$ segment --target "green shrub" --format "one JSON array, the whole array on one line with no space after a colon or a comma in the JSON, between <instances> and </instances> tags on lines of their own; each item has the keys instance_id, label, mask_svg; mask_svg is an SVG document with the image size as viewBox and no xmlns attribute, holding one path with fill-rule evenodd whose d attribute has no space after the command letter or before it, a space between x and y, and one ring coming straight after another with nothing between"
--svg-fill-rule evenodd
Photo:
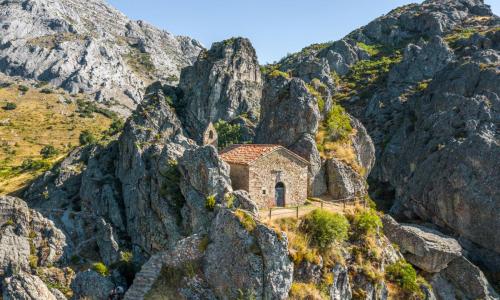
<instances>
[{"instance_id":1,"label":"green shrub","mask_svg":"<svg viewBox=\"0 0 500 300\"><path fill-rule=\"evenodd\" d=\"M92 265L92 269L98 273L103 276L108 276L109 274L109 270L107 266L103 263L101 262L97 262Z\"/></svg>"},{"instance_id":2,"label":"green shrub","mask_svg":"<svg viewBox=\"0 0 500 300\"><path fill-rule=\"evenodd\" d=\"M213 208L214 210L216 204L216 200L215 195L209 195L208 197L207 195L205 202L205 206L208 210L213 211Z\"/></svg>"},{"instance_id":3,"label":"green shrub","mask_svg":"<svg viewBox=\"0 0 500 300\"><path fill-rule=\"evenodd\" d=\"M14 223L13 219L9 219L1 226L14 226L15 222Z\"/></svg>"},{"instance_id":4,"label":"green shrub","mask_svg":"<svg viewBox=\"0 0 500 300\"><path fill-rule=\"evenodd\" d=\"M3 108L5 110L15 110L17 108L17 104L16 104L12 102L7 102Z\"/></svg>"},{"instance_id":5,"label":"green shrub","mask_svg":"<svg viewBox=\"0 0 500 300\"><path fill-rule=\"evenodd\" d=\"M276 70L271 71L268 76L271 78L283 77L288 79L290 77L288 73L275 69Z\"/></svg>"},{"instance_id":6,"label":"green shrub","mask_svg":"<svg viewBox=\"0 0 500 300\"><path fill-rule=\"evenodd\" d=\"M114 135L120 132L124 127L124 122L123 120L119 118L115 118L110 125L109 129L106 131L106 135L107 134L110 136Z\"/></svg>"},{"instance_id":7,"label":"green shrub","mask_svg":"<svg viewBox=\"0 0 500 300\"><path fill-rule=\"evenodd\" d=\"M403 260L399 260L399 261L386 267L386 275L387 279L397 284L404 290L411 293L419 293L420 289L419 285L417 281L417 274L415 270L412 265Z\"/></svg>"},{"instance_id":8,"label":"green shrub","mask_svg":"<svg viewBox=\"0 0 500 300\"><path fill-rule=\"evenodd\" d=\"M367 235L372 235L377 233L377 229L383 226L381 221L375 210L371 209L362 209L364 210L359 210L355 212L354 216L352 218L352 223L353 225L359 233Z\"/></svg>"},{"instance_id":9,"label":"green shrub","mask_svg":"<svg viewBox=\"0 0 500 300\"><path fill-rule=\"evenodd\" d=\"M38 266L38 257L35 255L30 255L28 259L29 261L29 265L32 269L36 269Z\"/></svg>"},{"instance_id":10,"label":"green shrub","mask_svg":"<svg viewBox=\"0 0 500 300\"><path fill-rule=\"evenodd\" d=\"M324 210L316 209L305 217L301 225L301 230L309 236L311 244L322 249L329 247L334 241L342 241L346 239L348 235L349 223L347 219L342 214L334 213Z\"/></svg>"},{"instance_id":11,"label":"green shrub","mask_svg":"<svg viewBox=\"0 0 500 300\"><path fill-rule=\"evenodd\" d=\"M49 88L44 88L40 90L41 93L48 94L52 94L53 92L53 90Z\"/></svg>"},{"instance_id":12,"label":"green shrub","mask_svg":"<svg viewBox=\"0 0 500 300\"><path fill-rule=\"evenodd\" d=\"M43 158L48 159L48 158L56 156L59 152L54 146L50 145L46 145L41 149L40 154L41 154Z\"/></svg>"},{"instance_id":13,"label":"green shrub","mask_svg":"<svg viewBox=\"0 0 500 300\"><path fill-rule=\"evenodd\" d=\"M352 128L349 117L344 108L338 104L334 104L331 109L328 113L326 118L325 123L329 138L333 141L339 140L343 140L349 137L353 129Z\"/></svg>"},{"instance_id":14,"label":"green shrub","mask_svg":"<svg viewBox=\"0 0 500 300\"><path fill-rule=\"evenodd\" d=\"M383 45L369 45L362 42L358 42L357 45L358 47L368 53L370 56L374 56L380 53L382 46Z\"/></svg>"},{"instance_id":15,"label":"green shrub","mask_svg":"<svg viewBox=\"0 0 500 300\"><path fill-rule=\"evenodd\" d=\"M321 93L316 90L313 85L306 84L306 86L310 94L314 97L315 97L318 103L318 107L320 112L322 112L324 108L325 103L324 99L321 94Z\"/></svg>"},{"instance_id":16,"label":"green shrub","mask_svg":"<svg viewBox=\"0 0 500 300\"><path fill-rule=\"evenodd\" d=\"M19 85L18 88L18 90L22 92L26 92L29 91L29 87L28 87L24 85Z\"/></svg>"},{"instance_id":17,"label":"green shrub","mask_svg":"<svg viewBox=\"0 0 500 300\"><path fill-rule=\"evenodd\" d=\"M222 149L233 144L237 144L242 142L242 138L241 127L238 123L233 125L223 120L220 120L214 124L214 126L217 132L218 138L218 148Z\"/></svg>"},{"instance_id":18,"label":"green shrub","mask_svg":"<svg viewBox=\"0 0 500 300\"><path fill-rule=\"evenodd\" d=\"M96 143L97 140L93 133L87 130L83 130L85 131L82 131L79 137L79 141L81 145L93 144Z\"/></svg>"},{"instance_id":19,"label":"green shrub","mask_svg":"<svg viewBox=\"0 0 500 300\"><path fill-rule=\"evenodd\" d=\"M48 161L40 160L27 159L23 161L20 167L22 171L35 171L43 169L49 169L50 167L50 163L46 162Z\"/></svg>"}]
</instances>

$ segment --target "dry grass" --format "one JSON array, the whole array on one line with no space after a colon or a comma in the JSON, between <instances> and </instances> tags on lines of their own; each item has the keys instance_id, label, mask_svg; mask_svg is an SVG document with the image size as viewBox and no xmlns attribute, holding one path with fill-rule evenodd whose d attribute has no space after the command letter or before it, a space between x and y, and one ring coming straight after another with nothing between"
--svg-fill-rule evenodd
<instances>
[{"instance_id":1,"label":"dry grass","mask_svg":"<svg viewBox=\"0 0 500 300\"><path fill-rule=\"evenodd\" d=\"M327 132L324 128L320 127L316 135L316 144L322 146L318 149L320 152L320 156L325 159L331 158L335 158L340 160L344 162L353 168L357 172L363 176L365 171L362 166L358 163L355 150L353 146L350 138L344 140L330 141L327 137ZM356 130L354 128L351 136L356 134Z\"/></svg>"},{"instance_id":2,"label":"dry grass","mask_svg":"<svg viewBox=\"0 0 500 300\"><path fill-rule=\"evenodd\" d=\"M76 113L77 105L73 102L65 102L64 99L72 99L69 95L63 92L48 94L40 93L41 89L29 86L29 90L24 93L20 91L18 85L13 84L9 87L0 88L0 107L4 107L7 102L15 103L18 107L13 110L5 110L0 108L0 194L11 193L23 187L43 170L28 172L15 171L27 159L41 160L40 150L45 146L52 145L59 151L59 155L46 160L49 165L62 158L73 148L79 144L79 135L84 130L89 130L97 136L101 136L103 131L109 127L112 120L96 113L93 118L82 118Z\"/></svg>"},{"instance_id":3,"label":"dry grass","mask_svg":"<svg viewBox=\"0 0 500 300\"><path fill-rule=\"evenodd\" d=\"M289 293L289 299L296 300L319 300L328 299L327 295L322 294L314 284L297 282L293 282Z\"/></svg>"}]
</instances>

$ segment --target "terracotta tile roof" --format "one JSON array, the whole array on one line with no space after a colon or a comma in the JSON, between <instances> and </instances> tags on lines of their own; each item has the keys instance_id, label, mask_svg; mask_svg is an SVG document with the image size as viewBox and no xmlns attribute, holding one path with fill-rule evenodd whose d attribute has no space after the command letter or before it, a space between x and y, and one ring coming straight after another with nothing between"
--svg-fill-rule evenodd
<instances>
[{"instance_id":1,"label":"terracotta tile roof","mask_svg":"<svg viewBox=\"0 0 500 300\"><path fill-rule=\"evenodd\" d=\"M261 157L278 149L283 149L299 160L306 164L309 164L309 162L303 158L291 151L279 145L269 144L236 144L226 148L219 153L220 156L225 162L233 164L248 165L255 161Z\"/></svg>"},{"instance_id":2,"label":"terracotta tile roof","mask_svg":"<svg viewBox=\"0 0 500 300\"><path fill-rule=\"evenodd\" d=\"M228 163L247 165L252 162L256 160L262 156L275 150L282 147L278 145L266 144L237 144L228 147L221 151L219 154L222 159Z\"/></svg>"}]
</instances>

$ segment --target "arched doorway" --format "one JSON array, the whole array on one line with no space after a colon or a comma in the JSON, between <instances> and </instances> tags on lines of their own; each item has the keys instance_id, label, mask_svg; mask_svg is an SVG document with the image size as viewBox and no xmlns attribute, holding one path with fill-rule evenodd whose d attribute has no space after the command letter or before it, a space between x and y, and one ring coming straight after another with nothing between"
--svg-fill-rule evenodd
<instances>
[{"instance_id":1,"label":"arched doorway","mask_svg":"<svg viewBox=\"0 0 500 300\"><path fill-rule=\"evenodd\" d=\"M275 200L276 206L283 207L285 206L285 186L283 182L278 182L275 187Z\"/></svg>"}]
</instances>

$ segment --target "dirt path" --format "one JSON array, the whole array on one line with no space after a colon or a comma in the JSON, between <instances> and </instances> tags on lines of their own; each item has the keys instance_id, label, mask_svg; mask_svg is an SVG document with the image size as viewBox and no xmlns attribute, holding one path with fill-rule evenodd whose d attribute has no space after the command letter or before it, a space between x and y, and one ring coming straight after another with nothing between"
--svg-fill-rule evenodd
<instances>
[{"instance_id":1,"label":"dirt path","mask_svg":"<svg viewBox=\"0 0 500 300\"><path fill-rule=\"evenodd\" d=\"M354 202L347 203L344 207L344 203L322 202L318 202L314 201L307 205L296 207L278 208L278 207L267 209L260 210L259 214L261 220L273 220L290 217L300 217L305 215L316 209L321 208L334 212L343 213L345 209L351 208L355 206Z\"/></svg>"}]
</instances>

